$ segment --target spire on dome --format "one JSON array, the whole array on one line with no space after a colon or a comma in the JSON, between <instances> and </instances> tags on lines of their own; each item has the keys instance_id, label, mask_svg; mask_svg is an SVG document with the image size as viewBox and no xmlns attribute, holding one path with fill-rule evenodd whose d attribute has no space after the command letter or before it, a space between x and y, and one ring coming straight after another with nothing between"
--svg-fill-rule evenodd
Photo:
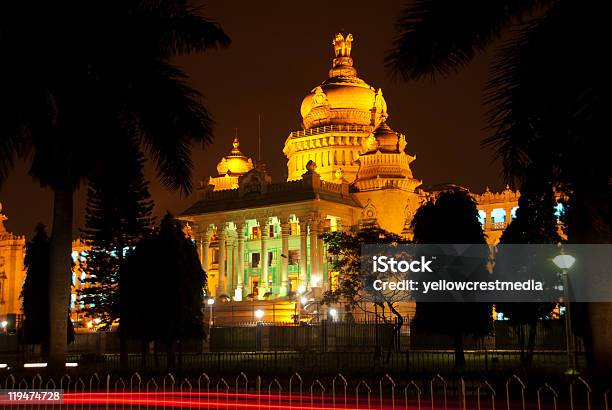
<instances>
[{"instance_id":1,"label":"spire on dome","mask_svg":"<svg viewBox=\"0 0 612 410\"><path fill-rule=\"evenodd\" d=\"M353 35L349 33L345 38L341 33L337 33L334 38L332 42L334 46L335 56L338 57L350 57L351 49L352 47Z\"/></svg>"},{"instance_id":2,"label":"spire on dome","mask_svg":"<svg viewBox=\"0 0 612 410\"><path fill-rule=\"evenodd\" d=\"M337 33L332 40L332 44L334 48L335 57L333 60L333 66L329 73L329 78L342 76L345 77L356 77L357 75L356 69L353 66L353 61L351 57L352 43L354 39L353 35L349 33L346 37L341 34L343 33Z\"/></svg>"},{"instance_id":3,"label":"spire on dome","mask_svg":"<svg viewBox=\"0 0 612 410\"><path fill-rule=\"evenodd\" d=\"M240 142L239 141L238 136L235 136L233 140L232 145L233 148L230 153L232 155L242 155L241 151L239 149Z\"/></svg>"},{"instance_id":4,"label":"spire on dome","mask_svg":"<svg viewBox=\"0 0 612 410\"><path fill-rule=\"evenodd\" d=\"M233 139L232 144L232 149L229 154L221 159L217 166L217 168L219 175L231 174L232 175L241 175L253 168L252 160L242 153L239 148L240 144L237 134Z\"/></svg>"}]
</instances>

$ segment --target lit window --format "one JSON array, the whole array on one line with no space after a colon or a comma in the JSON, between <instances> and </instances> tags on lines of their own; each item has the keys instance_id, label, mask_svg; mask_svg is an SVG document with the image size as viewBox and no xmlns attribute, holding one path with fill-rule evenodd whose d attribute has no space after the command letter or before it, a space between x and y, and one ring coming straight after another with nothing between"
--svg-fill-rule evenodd
<instances>
[{"instance_id":1,"label":"lit window","mask_svg":"<svg viewBox=\"0 0 612 410\"><path fill-rule=\"evenodd\" d=\"M478 219L481 224L481 225L485 225L486 219L486 212L482 210L479 210L478 213Z\"/></svg>"},{"instance_id":2,"label":"lit window","mask_svg":"<svg viewBox=\"0 0 612 410\"><path fill-rule=\"evenodd\" d=\"M260 254L258 253L252 253L251 256L251 267L255 268L259 267L260 258Z\"/></svg>"},{"instance_id":3,"label":"lit window","mask_svg":"<svg viewBox=\"0 0 612 410\"><path fill-rule=\"evenodd\" d=\"M504 209L500 208L495 208L491 213L491 221L494 223L502 223L506 221L506 213Z\"/></svg>"}]
</instances>

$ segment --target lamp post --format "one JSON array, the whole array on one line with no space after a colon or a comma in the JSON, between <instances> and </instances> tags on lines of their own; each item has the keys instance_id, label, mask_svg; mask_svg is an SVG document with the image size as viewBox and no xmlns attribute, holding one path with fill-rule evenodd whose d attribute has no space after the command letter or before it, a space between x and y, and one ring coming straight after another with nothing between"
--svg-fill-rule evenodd
<instances>
[{"instance_id":1,"label":"lamp post","mask_svg":"<svg viewBox=\"0 0 612 410\"><path fill-rule=\"evenodd\" d=\"M568 369L565 374L573 375L578 373L572 328L571 319L569 285L568 271L573 265L576 259L572 256L567 254L561 254L552 259L556 266L562 270L563 285L564 293L565 315L566 339L566 344L568 363Z\"/></svg>"},{"instance_id":2,"label":"lamp post","mask_svg":"<svg viewBox=\"0 0 612 410\"><path fill-rule=\"evenodd\" d=\"M210 341L211 335L211 331L213 323L213 306L215 302L216 301L212 298L207 299L207 303L209 307L209 328L208 337Z\"/></svg>"}]
</instances>

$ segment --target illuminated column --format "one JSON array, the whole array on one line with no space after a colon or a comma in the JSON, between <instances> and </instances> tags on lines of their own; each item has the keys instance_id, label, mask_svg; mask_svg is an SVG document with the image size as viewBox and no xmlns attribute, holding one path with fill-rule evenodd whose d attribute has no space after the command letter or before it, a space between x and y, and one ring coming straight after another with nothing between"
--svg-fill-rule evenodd
<instances>
[{"instance_id":1,"label":"illuminated column","mask_svg":"<svg viewBox=\"0 0 612 410\"><path fill-rule=\"evenodd\" d=\"M310 271L310 288L318 288L320 285L320 267L318 266L319 258L317 246L318 222L316 218L311 218L309 222L310 238L310 260L311 264Z\"/></svg>"},{"instance_id":2,"label":"illuminated column","mask_svg":"<svg viewBox=\"0 0 612 410\"><path fill-rule=\"evenodd\" d=\"M207 274L209 270L209 256L210 238L211 234L210 230L206 230L202 238L201 243L201 249L200 253L202 268Z\"/></svg>"},{"instance_id":3,"label":"illuminated column","mask_svg":"<svg viewBox=\"0 0 612 410\"><path fill-rule=\"evenodd\" d=\"M234 286L236 271L236 264L235 260L236 256L236 240L232 237L229 242L228 247L229 256L228 259L228 273L227 278L228 276L227 287L227 295L231 297L234 292Z\"/></svg>"},{"instance_id":4,"label":"illuminated column","mask_svg":"<svg viewBox=\"0 0 612 410\"><path fill-rule=\"evenodd\" d=\"M506 226L512 221L511 213L512 209L512 207L507 207L509 208L505 208L506 216L505 218Z\"/></svg>"},{"instance_id":5,"label":"illuminated column","mask_svg":"<svg viewBox=\"0 0 612 410\"><path fill-rule=\"evenodd\" d=\"M486 214L485 218L485 230L491 230L492 228L492 208L490 208L485 210Z\"/></svg>"},{"instance_id":6,"label":"illuminated column","mask_svg":"<svg viewBox=\"0 0 612 410\"><path fill-rule=\"evenodd\" d=\"M300 253L299 268L300 272L299 279L299 286L307 287L307 253L307 229L308 225L304 222L300 222Z\"/></svg>"},{"instance_id":7,"label":"illuminated column","mask_svg":"<svg viewBox=\"0 0 612 410\"><path fill-rule=\"evenodd\" d=\"M225 227L223 227L220 233L219 237L218 268L218 285L216 295L217 297L223 294L227 294L226 289L226 234Z\"/></svg>"},{"instance_id":8,"label":"illuminated column","mask_svg":"<svg viewBox=\"0 0 612 410\"><path fill-rule=\"evenodd\" d=\"M324 279L325 275L324 266L324 244L323 239L318 236L323 233L323 228L324 230L325 225L319 221L317 233L319 234L317 237L317 265L320 275L320 281L317 287L324 287Z\"/></svg>"},{"instance_id":9,"label":"illuminated column","mask_svg":"<svg viewBox=\"0 0 612 410\"><path fill-rule=\"evenodd\" d=\"M237 302L242 300L244 284L244 245L245 227L244 223L237 224L237 258L236 262L237 270L237 284L236 289L234 294L234 298Z\"/></svg>"},{"instance_id":10,"label":"illuminated column","mask_svg":"<svg viewBox=\"0 0 612 410\"><path fill-rule=\"evenodd\" d=\"M268 223L268 217L259 221L260 226L261 238L261 251L260 256L261 270L261 274L259 288L259 299L263 299L263 295L267 292L268 286L268 254L267 249Z\"/></svg>"},{"instance_id":11,"label":"illuminated column","mask_svg":"<svg viewBox=\"0 0 612 410\"><path fill-rule=\"evenodd\" d=\"M281 257L281 282L280 293L279 291L281 297L286 296L288 291L288 268L289 246L290 225L287 221L281 222L281 230L282 254L285 257Z\"/></svg>"}]
</instances>

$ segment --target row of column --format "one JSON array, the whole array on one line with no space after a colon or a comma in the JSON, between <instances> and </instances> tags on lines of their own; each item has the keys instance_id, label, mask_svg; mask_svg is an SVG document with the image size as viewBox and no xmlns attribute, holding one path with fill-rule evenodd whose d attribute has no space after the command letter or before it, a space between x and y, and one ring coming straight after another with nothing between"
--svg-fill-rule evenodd
<instances>
[{"instance_id":1,"label":"row of column","mask_svg":"<svg viewBox=\"0 0 612 410\"><path fill-rule=\"evenodd\" d=\"M300 274L298 286L310 287L315 293L319 292L323 285L324 255L324 241L318 237L322 230L323 226L318 218L311 218L306 221L300 221L300 249L299 270ZM224 294L229 296L229 284L227 268L227 261L231 262L231 273L236 274L236 288L233 296L236 301L242 300L244 287L244 246L246 223L236 224L236 236L235 240L225 226L221 227L218 238L218 285L216 291L216 295ZM261 230L260 249L260 262L259 297L271 290L269 279L269 257L268 253L269 225L269 220L266 218L258 221ZM291 225L287 220L280 223L281 233L281 265L280 296L285 296L289 289L289 240L291 233ZM200 256L202 265L207 272L210 265L209 256L210 240L212 231L208 230L202 234L200 244ZM310 283L307 282L308 266L308 258L310 262ZM308 242L310 242L310 247L308 250Z\"/></svg>"}]
</instances>

